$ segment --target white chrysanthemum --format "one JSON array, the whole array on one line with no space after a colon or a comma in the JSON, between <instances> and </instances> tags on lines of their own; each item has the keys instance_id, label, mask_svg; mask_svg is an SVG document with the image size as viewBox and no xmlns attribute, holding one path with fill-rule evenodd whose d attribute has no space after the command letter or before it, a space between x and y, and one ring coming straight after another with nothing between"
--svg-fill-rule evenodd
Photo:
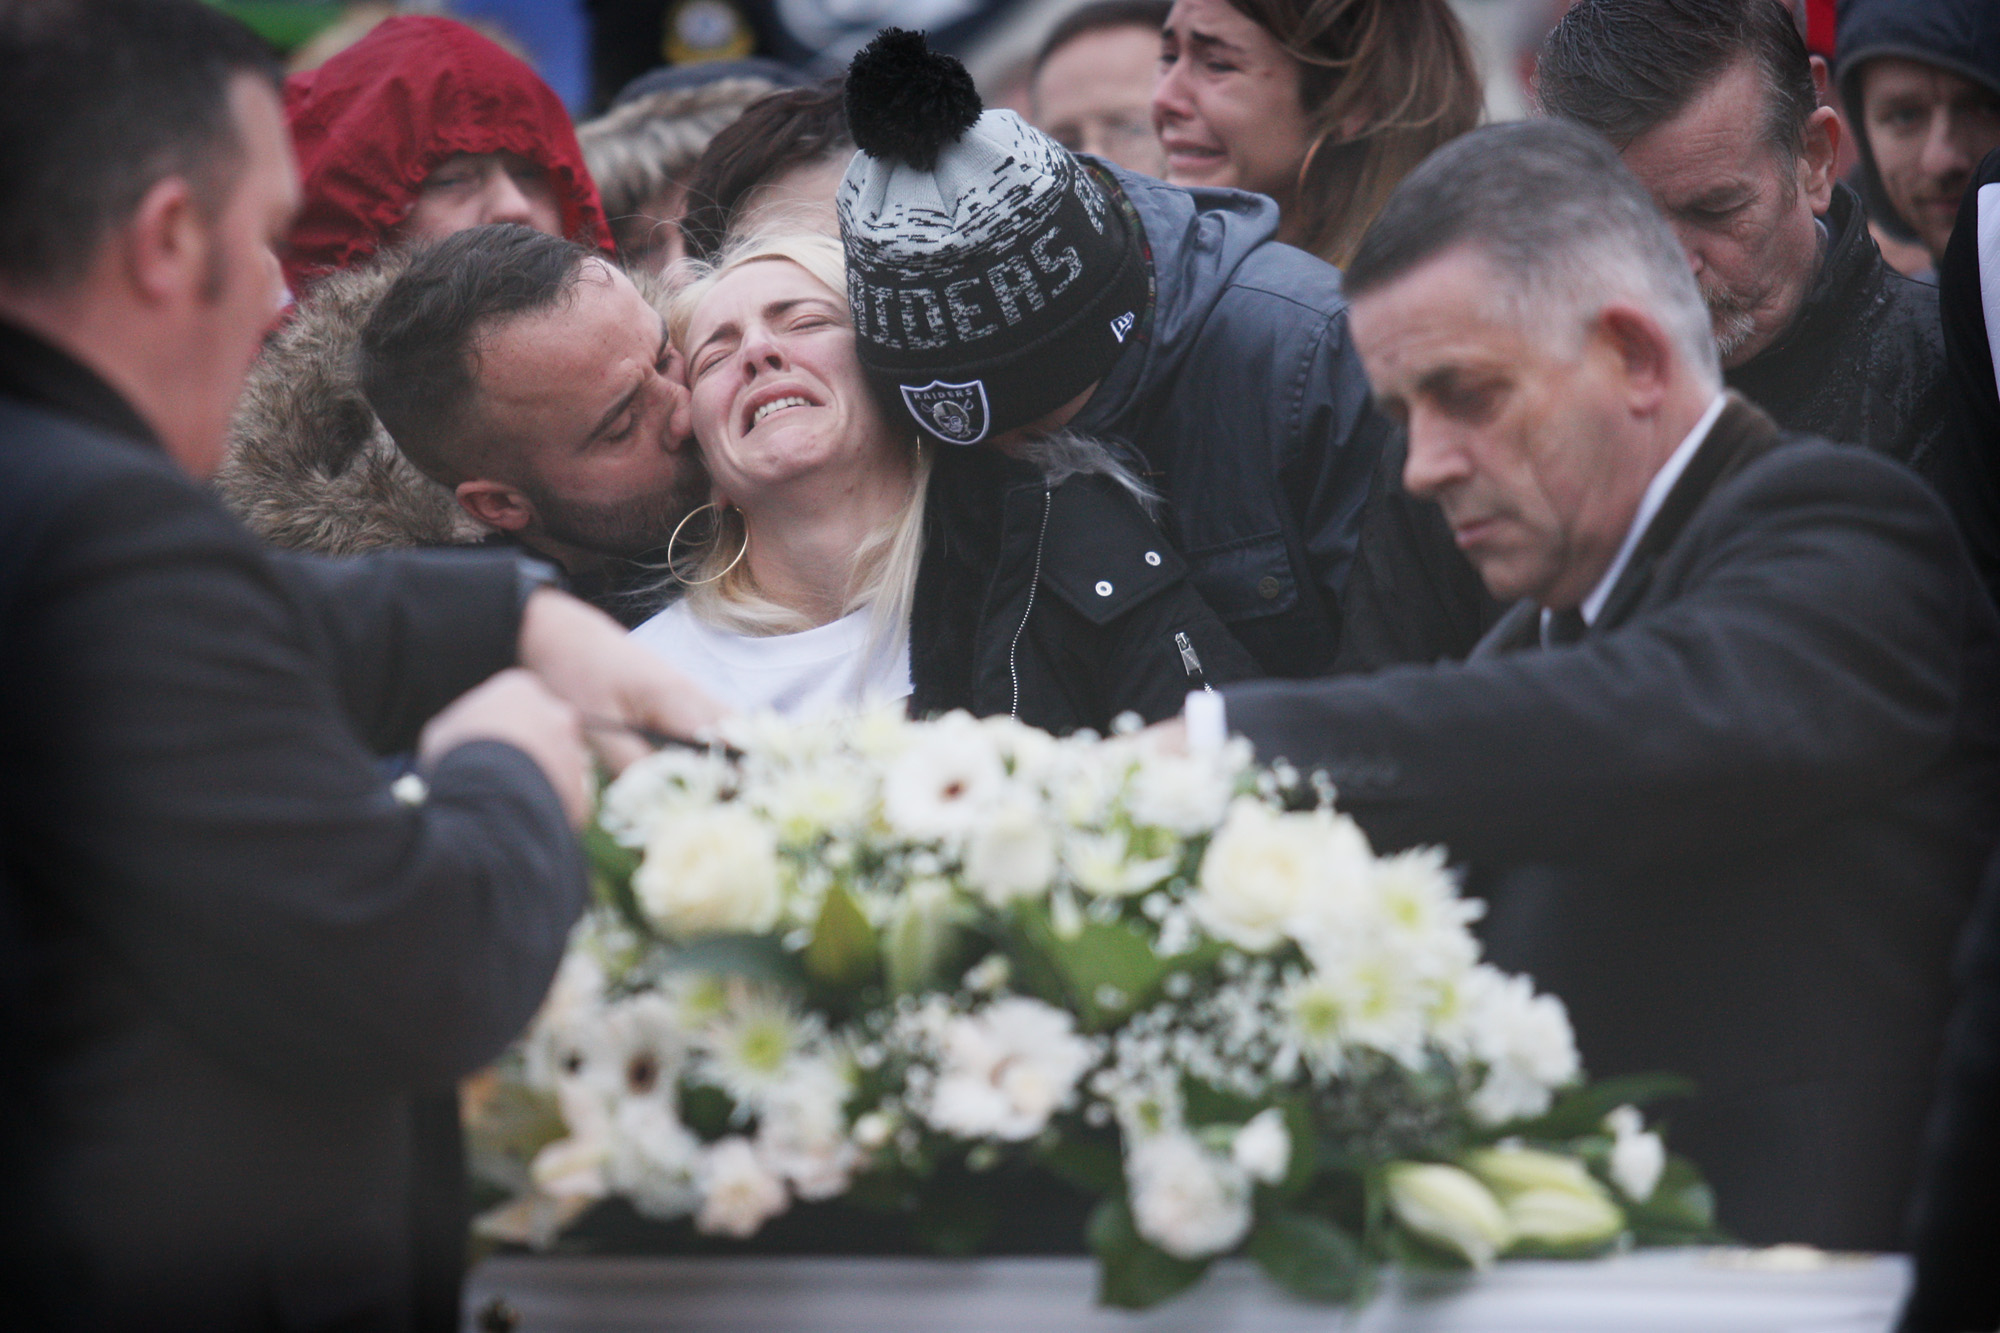
<instances>
[{"instance_id":1,"label":"white chrysanthemum","mask_svg":"<svg viewBox=\"0 0 2000 1333\"><path fill-rule=\"evenodd\" d=\"M1018 782L1036 784L1042 782L1058 761L1061 743L1046 732L1001 714L980 719L980 725L986 732L1012 778Z\"/></svg>"},{"instance_id":2,"label":"white chrysanthemum","mask_svg":"<svg viewBox=\"0 0 2000 1333\"><path fill-rule=\"evenodd\" d=\"M1016 898L1045 893L1057 870L1056 845L1040 810L1024 798L1002 800L973 831L967 843L963 866L965 882L991 905L999 907Z\"/></svg>"},{"instance_id":3,"label":"white chrysanthemum","mask_svg":"<svg viewBox=\"0 0 2000 1333\"><path fill-rule=\"evenodd\" d=\"M1665 1166L1665 1148L1659 1134L1644 1129L1642 1117L1635 1107L1622 1104L1607 1115L1603 1124L1614 1137L1606 1172L1620 1191L1635 1202L1643 1203L1650 1199L1657 1187Z\"/></svg>"},{"instance_id":4,"label":"white chrysanthemum","mask_svg":"<svg viewBox=\"0 0 2000 1333\"><path fill-rule=\"evenodd\" d=\"M660 821L649 840L645 858L633 879L634 894L649 919L666 934L682 938L716 933L769 931L778 922L782 900L776 840L772 827L736 803L727 803L695 812L670 814Z\"/></svg>"},{"instance_id":5,"label":"white chrysanthemum","mask_svg":"<svg viewBox=\"0 0 2000 1333\"><path fill-rule=\"evenodd\" d=\"M799 1014L785 998L768 991L744 987L733 990L728 1012L711 1022L702 1033L702 1073L742 1106L761 1109L779 1096L813 1046L818 1035L817 1020Z\"/></svg>"},{"instance_id":6,"label":"white chrysanthemum","mask_svg":"<svg viewBox=\"0 0 2000 1333\"><path fill-rule=\"evenodd\" d=\"M909 840L957 842L975 829L1007 788L1007 777L990 738L970 717L954 713L921 730L917 740L891 762L883 786L883 814L893 832Z\"/></svg>"},{"instance_id":7,"label":"white chrysanthemum","mask_svg":"<svg viewBox=\"0 0 2000 1333\"><path fill-rule=\"evenodd\" d=\"M1466 975L1459 998L1457 1031L1445 1035L1468 1057L1486 1068L1484 1079L1468 1104L1476 1117L1489 1125L1544 1112L1551 1102L1553 1090L1574 1080L1581 1070L1574 1035L1560 1000L1552 995L1536 995L1529 980L1481 964Z\"/></svg>"},{"instance_id":8,"label":"white chrysanthemum","mask_svg":"<svg viewBox=\"0 0 2000 1333\"><path fill-rule=\"evenodd\" d=\"M1101 827L1112 819L1130 767L1130 757L1119 758L1120 751L1111 746L1072 738L1063 742L1043 776L1053 816L1065 825L1074 828Z\"/></svg>"},{"instance_id":9,"label":"white chrysanthemum","mask_svg":"<svg viewBox=\"0 0 2000 1333\"><path fill-rule=\"evenodd\" d=\"M628 1197L639 1212L661 1220L672 1220L692 1210L701 1197L692 1173L701 1144L663 1099L633 1100L620 1105L609 1136L610 1149L604 1168L605 1182L615 1191Z\"/></svg>"},{"instance_id":10,"label":"white chrysanthemum","mask_svg":"<svg viewBox=\"0 0 2000 1333\"><path fill-rule=\"evenodd\" d=\"M1250 1179L1244 1170L1230 1159L1208 1150L1185 1132L1167 1131L1141 1140L1126 1154L1125 1168L1134 1223L1139 1234L1166 1252L1182 1259L1201 1259L1232 1250L1248 1232L1252 1218Z\"/></svg>"},{"instance_id":11,"label":"white chrysanthemum","mask_svg":"<svg viewBox=\"0 0 2000 1333\"><path fill-rule=\"evenodd\" d=\"M781 842L794 846L810 846L825 836L846 836L863 826L872 817L876 794L873 780L867 768L851 763L825 762L775 772L744 795L772 823Z\"/></svg>"},{"instance_id":12,"label":"white chrysanthemum","mask_svg":"<svg viewBox=\"0 0 2000 1333\"><path fill-rule=\"evenodd\" d=\"M1071 880L1084 891L1097 897L1126 897L1144 892L1156 886L1172 874L1178 864L1179 856L1133 857L1127 834L1117 829L1101 832L1077 829L1070 831L1063 841L1062 858Z\"/></svg>"},{"instance_id":13,"label":"white chrysanthemum","mask_svg":"<svg viewBox=\"0 0 2000 1333\"><path fill-rule=\"evenodd\" d=\"M1170 755L1146 745L1128 787L1127 808L1134 820L1188 836L1208 831L1222 821L1229 806L1235 784L1236 766L1225 754Z\"/></svg>"},{"instance_id":14,"label":"white chrysanthemum","mask_svg":"<svg viewBox=\"0 0 2000 1333\"><path fill-rule=\"evenodd\" d=\"M809 1060L796 1063L786 1084L766 1102L754 1147L768 1169L786 1179L800 1199L819 1200L835 1197L846 1189L861 1152L847 1136L842 1107L852 1087L837 1065L827 1060Z\"/></svg>"},{"instance_id":15,"label":"white chrysanthemum","mask_svg":"<svg viewBox=\"0 0 2000 1333\"><path fill-rule=\"evenodd\" d=\"M691 807L702 808L714 804L728 775L728 764L718 753L671 746L636 760L603 791L598 822L621 844L635 848L646 846L653 828L670 810Z\"/></svg>"},{"instance_id":16,"label":"white chrysanthemum","mask_svg":"<svg viewBox=\"0 0 2000 1333\"><path fill-rule=\"evenodd\" d=\"M1476 965L1479 948L1468 927L1485 913L1484 902L1460 897L1441 848L1428 847L1415 849L1377 861L1374 880L1379 912L1389 932L1386 943L1404 956L1415 970L1428 977L1451 977Z\"/></svg>"},{"instance_id":17,"label":"white chrysanthemum","mask_svg":"<svg viewBox=\"0 0 2000 1333\"><path fill-rule=\"evenodd\" d=\"M1192 908L1199 922L1212 936L1252 952L1268 952L1294 931L1306 937L1301 943L1331 931L1330 923L1353 918L1371 883L1374 861L1365 836L1352 821L1325 811L1281 814L1251 798L1233 801L1225 822L1205 851Z\"/></svg>"},{"instance_id":18,"label":"white chrysanthemum","mask_svg":"<svg viewBox=\"0 0 2000 1333\"><path fill-rule=\"evenodd\" d=\"M740 1239L751 1236L770 1218L785 1211L791 1201L782 1181L765 1167L748 1140L734 1134L702 1148L695 1164L694 1177L702 1198L695 1226L704 1233L729 1235Z\"/></svg>"},{"instance_id":19,"label":"white chrysanthemum","mask_svg":"<svg viewBox=\"0 0 2000 1333\"><path fill-rule=\"evenodd\" d=\"M924 1116L934 1128L965 1138L995 1138L1019 1142L1040 1133L1055 1112L1071 1100L1077 1082L1097 1057L1092 1044L1074 1033L1071 1015L1034 999L1011 997L995 1002L976 1014L951 1019L943 1029L940 1069Z\"/></svg>"},{"instance_id":20,"label":"white chrysanthemum","mask_svg":"<svg viewBox=\"0 0 2000 1333\"><path fill-rule=\"evenodd\" d=\"M1363 944L1286 987L1280 1002L1298 1047L1331 1071L1342 1067L1347 1049L1361 1047L1385 1054L1414 1069L1423 1065L1433 988L1393 951Z\"/></svg>"}]
</instances>

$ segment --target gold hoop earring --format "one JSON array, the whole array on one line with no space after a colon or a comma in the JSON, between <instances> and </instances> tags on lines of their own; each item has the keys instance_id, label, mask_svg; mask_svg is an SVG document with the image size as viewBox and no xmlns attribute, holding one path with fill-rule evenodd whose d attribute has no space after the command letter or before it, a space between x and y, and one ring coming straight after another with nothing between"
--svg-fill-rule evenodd
<instances>
[{"instance_id":1,"label":"gold hoop earring","mask_svg":"<svg viewBox=\"0 0 2000 1333\"><path fill-rule=\"evenodd\" d=\"M688 587L701 586L716 582L725 577L741 562L747 552L748 538L746 522L742 544L734 558L718 574L701 579L687 579L675 573L675 578ZM687 521L703 510L716 511L716 522L720 525L722 512L711 502L692 510L680 520L670 536L666 551L666 563L669 571L673 571L673 550Z\"/></svg>"}]
</instances>

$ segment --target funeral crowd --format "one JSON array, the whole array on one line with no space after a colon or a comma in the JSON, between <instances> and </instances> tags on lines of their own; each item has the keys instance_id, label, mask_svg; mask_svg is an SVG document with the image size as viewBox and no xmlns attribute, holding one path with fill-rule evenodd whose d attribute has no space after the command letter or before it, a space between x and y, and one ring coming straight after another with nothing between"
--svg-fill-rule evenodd
<instances>
[{"instance_id":1,"label":"funeral crowd","mask_svg":"<svg viewBox=\"0 0 2000 1333\"><path fill-rule=\"evenodd\" d=\"M1482 127L1481 70L1447 0L1101 0L1062 19L1028 72L1026 114L984 106L965 67L917 33L888 28L831 78L763 57L663 66L582 125L524 60L454 19L401 15L289 77L261 37L201 0L0 0L0 1247L7 1328L456 1328L466 1220L455 1089L531 1019L588 893L581 850L595 773L759 708L797 716L883 703L1102 732L1134 712L1174 746L1247 737L1260 757L1323 772L1380 849L1441 844L1485 903L1484 947L1564 1000L1592 1075L1672 1070L1699 1090L1670 1112L1675 1145L1704 1169L1732 1237L1916 1255L1910 1331L2000 1325L2000 8L1985 0L1843 0L1822 44L1787 0L1578 0L1536 35L1533 115Z\"/></svg>"}]
</instances>

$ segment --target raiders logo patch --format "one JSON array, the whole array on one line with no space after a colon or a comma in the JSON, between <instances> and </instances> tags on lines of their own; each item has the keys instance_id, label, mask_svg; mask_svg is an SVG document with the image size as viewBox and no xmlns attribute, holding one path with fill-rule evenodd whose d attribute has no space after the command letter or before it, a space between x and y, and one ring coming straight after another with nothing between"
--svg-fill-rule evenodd
<instances>
[{"instance_id":1,"label":"raiders logo patch","mask_svg":"<svg viewBox=\"0 0 2000 1333\"><path fill-rule=\"evenodd\" d=\"M923 428L945 442L960 445L975 445L987 436L989 425L988 403L983 381L977 380L957 385L936 380L923 387L900 386L900 391L909 412Z\"/></svg>"}]
</instances>

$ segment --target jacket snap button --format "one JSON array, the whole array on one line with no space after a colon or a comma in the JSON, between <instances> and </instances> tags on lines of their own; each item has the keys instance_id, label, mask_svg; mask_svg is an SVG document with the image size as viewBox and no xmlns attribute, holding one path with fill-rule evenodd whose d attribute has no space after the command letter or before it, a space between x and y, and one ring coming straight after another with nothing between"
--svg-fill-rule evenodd
<instances>
[{"instance_id":1,"label":"jacket snap button","mask_svg":"<svg viewBox=\"0 0 2000 1333\"><path fill-rule=\"evenodd\" d=\"M1144 561L1148 566L1157 567L1161 565L1162 561L1160 554L1156 551L1147 551L1144 555Z\"/></svg>"},{"instance_id":2,"label":"jacket snap button","mask_svg":"<svg viewBox=\"0 0 2000 1333\"><path fill-rule=\"evenodd\" d=\"M1101 597L1108 597L1114 592L1113 585L1107 581L1100 581L1095 584L1095 593Z\"/></svg>"},{"instance_id":3,"label":"jacket snap button","mask_svg":"<svg viewBox=\"0 0 2000 1333\"><path fill-rule=\"evenodd\" d=\"M1276 598L1281 590L1279 580L1274 576L1267 575L1261 579L1257 585L1257 590L1260 596L1267 600Z\"/></svg>"}]
</instances>

